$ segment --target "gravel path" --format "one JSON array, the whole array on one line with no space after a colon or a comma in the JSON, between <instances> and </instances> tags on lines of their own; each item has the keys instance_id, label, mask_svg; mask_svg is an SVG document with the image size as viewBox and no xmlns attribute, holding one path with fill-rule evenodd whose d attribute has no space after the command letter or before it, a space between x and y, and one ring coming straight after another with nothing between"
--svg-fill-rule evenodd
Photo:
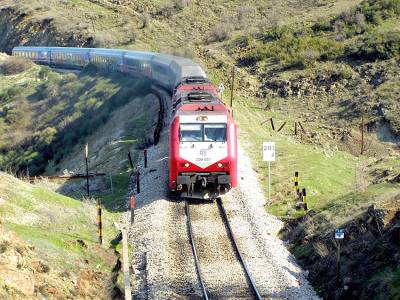
<instances>
[{"instance_id":1,"label":"gravel path","mask_svg":"<svg viewBox=\"0 0 400 300\"><path fill-rule=\"evenodd\" d=\"M168 167L168 125L162 132L159 144L148 149L149 167L141 170L141 193L136 195L135 224L129 229L129 238L134 253L132 259L132 285L134 299L201 299L202 295L198 281L187 232L184 202L171 201L167 197ZM257 182L257 175L251 167L250 161L240 147L239 152L239 187L223 198L224 206L240 249L261 293L269 299L318 299L291 255L276 235L283 224L277 219L266 213L263 206L265 201ZM248 287L243 271L234 254L216 204L200 204L190 206L192 213L192 224L194 228L196 243L199 252L201 269L212 299L220 298L229 299L248 299ZM124 216L125 226L129 224L129 212ZM165 94L165 102L170 104L170 98ZM169 125L169 117L164 122Z\"/></svg>"}]
</instances>

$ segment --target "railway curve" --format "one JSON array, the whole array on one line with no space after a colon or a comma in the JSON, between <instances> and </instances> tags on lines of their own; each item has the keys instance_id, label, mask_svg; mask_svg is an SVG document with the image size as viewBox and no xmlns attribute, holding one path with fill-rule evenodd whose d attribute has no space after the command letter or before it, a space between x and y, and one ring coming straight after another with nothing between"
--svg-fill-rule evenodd
<instances>
[{"instance_id":1,"label":"railway curve","mask_svg":"<svg viewBox=\"0 0 400 300\"><path fill-rule=\"evenodd\" d=\"M129 240L135 250L131 264L134 271L132 275L134 299L200 299L204 297L198 278L187 232L184 202L171 201L167 196L168 174L168 128L159 128L159 143L148 150L150 165L142 175L142 191L136 198L135 224L129 227ZM259 291L269 299L318 299L303 272L297 265L294 258L276 236L282 225L280 221L266 213L263 206L265 202L263 195L256 179L257 175L251 167L251 162L239 144L238 162L239 178L238 187L224 198L225 207L224 211L235 234L235 239L246 262L246 267L253 276ZM169 75L178 61L201 69L198 65L187 59L149 52L140 52L112 49L67 48L45 47L20 47L13 50L14 56L20 49L30 54L23 56L36 62L57 67L80 69L92 61L98 63L101 67L147 77L157 85L169 91L173 90L177 82L175 77ZM235 283L224 293L210 294L214 298L235 299L241 297L240 292L245 291L245 296L254 295L243 276L238 276L236 283L243 286L236 295L232 287ZM148 64L150 60L157 62L161 60L168 61L172 68L165 70L166 76L150 76ZM217 251L230 251L232 245L216 238L221 247ZM171 108L166 106L164 114L166 118L160 122L168 124ZM171 101L167 92L163 92L165 104ZM58 61L54 60L56 56L49 55L52 49L58 52ZM211 275L221 277L230 275L217 270L217 274ZM124 216L125 223L129 225L129 217L127 212ZM198 218L200 227L204 220ZM207 233L207 228L203 228L202 234ZM220 216L214 216L214 221ZM129 66L123 62L129 62Z\"/></svg>"}]
</instances>

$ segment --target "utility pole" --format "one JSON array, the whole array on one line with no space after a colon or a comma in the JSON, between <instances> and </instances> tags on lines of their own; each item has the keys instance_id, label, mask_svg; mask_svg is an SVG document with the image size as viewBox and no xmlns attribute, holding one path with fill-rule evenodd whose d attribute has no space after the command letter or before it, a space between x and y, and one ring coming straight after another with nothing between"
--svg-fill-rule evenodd
<instances>
[{"instance_id":1,"label":"utility pole","mask_svg":"<svg viewBox=\"0 0 400 300\"><path fill-rule=\"evenodd\" d=\"M233 114L233 104L234 92L234 88L235 72L235 66L233 66L232 69L231 87L231 92L230 105L232 112L232 116Z\"/></svg>"}]
</instances>

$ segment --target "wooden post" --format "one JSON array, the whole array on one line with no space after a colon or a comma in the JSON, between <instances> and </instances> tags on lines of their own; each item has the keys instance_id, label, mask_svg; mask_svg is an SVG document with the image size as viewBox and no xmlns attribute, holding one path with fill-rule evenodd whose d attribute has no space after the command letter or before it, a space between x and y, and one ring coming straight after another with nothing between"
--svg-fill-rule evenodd
<instances>
[{"instance_id":1,"label":"wooden post","mask_svg":"<svg viewBox=\"0 0 400 300\"><path fill-rule=\"evenodd\" d=\"M275 131L274 122L273 123L273 119L271 116L270 121L272 129L273 130Z\"/></svg>"},{"instance_id":2,"label":"wooden post","mask_svg":"<svg viewBox=\"0 0 400 300\"><path fill-rule=\"evenodd\" d=\"M364 116L362 113L361 129L360 127L361 131L361 149L360 154L363 155L364 153Z\"/></svg>"},{"instance_id":3,"label":"wooden post","mask_svg":"<svg viewBox=\"0 0 400 300\"><path fill-rule=\"evenodd\" d=\"M136 180L137 192L139 195L140 191L140 172L139 167L137 167L136 174Z\"/></svg>"},{"instance_id":4,"label":"wooden post","mask_svg":"<svg viewBox=\"0 0 400 300\"><path fill-rule=\"evenodd\" d=\"M113 182L112 175L113 174L109 173L110 185L111 189L111 193L114 194Z\"/></svg>"},{"instance_id":5,"label":"wooden post","mask_svg":"<svg viewBox=\"0 0 400 300\"><path fill-rule=\"evenodd\" d=\"M132 169L134 169L133 161L132 160L131 154L132 153L128 152L128 157L129 163Z\"/></svg>"},{"instance_id":6,"label":"wooden post","mask_svg":"<svg viewBox=\"0 0 400 300\"><path fill-rule=\"evenodd\" d=\"M307 133L306 132L300 121L298 121L298 124L299 126L303 132L303 133Z\"/></svg>"},{"instance_id":7,"label":"wooden post","mask_svg":"<svg viewBox=\"0 0 400 300\"><path fill-rule=\"evenodd\" d=\"M232 67L232 72L231 87L231 91L230 106L232 113L232 117L233 115L233 104L234 92L234 88L235 72L235 66Z\"/></svg>"},{"instance_id":8,"label":"wooden post","mask_svg":"<svg viewBox=\"0 0 400 300\"><path fill-rule=\"evenodd\" d=\"M286 121L279 127L278 132L280 132L286 124L287 122Z\"/></svg>"},{"instance_id":9,"label":"wooden post","mask_svg":"<svg viewBox=\"0 0 400 300\"><path fill-rule=\"evenodd\" d=\"M295 120L294 127L294 131L296 137L297 135L297 123Z\"/></svg>"},{"instance_id":10,"label":"wooden post","mask_svg":"<svg viewBox=\"0 0 400 300\"><path fill-rule=\"evenodd\" d=\"M88 199L90 197L89 182L89 175L88 158L88 144L86 144L85 147L85 155L86 171L86 185L87 195Z\"/></svg>"},{"instance_id":11,"label":"wooden post","mask_svg":"<svg viewBox=\"0 0 400 300\"><path fill-rule=\"evenodd\" d=\"M102 223L102 213L101 202L99 199L97 202L97 211L98 229L98 234L99 244L101 245L103 244L103 240Z\"/></svg>"},{"instance_id":12,"label":"wooden post","mask_svg":"<svg viewBox=\"0 0 400 300\"><path fill-rule=\"evenodd\" d=\"M123 259L123 263L124 283L125 299L128 300L132 300L130 280L129 264L128 243L128 239L126 230L122 230L122 250L123 256L122 254Z\"/></svg>"},{"instance_id":13,"label":"wooden post","mask_svg":"<svg viewBox=\"0 0 400 300\"><path fill-rule=\"evenodd\" d=\"M144 167L147 168L147 161L148 163L147 156L147 149L144 149Z\"/></svg>"}]
</instances>

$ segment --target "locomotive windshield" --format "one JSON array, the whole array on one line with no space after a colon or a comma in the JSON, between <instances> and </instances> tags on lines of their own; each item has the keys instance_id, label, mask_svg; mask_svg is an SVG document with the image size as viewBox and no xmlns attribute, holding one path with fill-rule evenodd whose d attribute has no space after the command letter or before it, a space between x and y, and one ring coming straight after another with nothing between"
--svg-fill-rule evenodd
<instances>
[{"instance_id":1,"label":"locomotive windshield","mask_svg":"<svg viewBox=\"0 0 400 300\"><path fill-rule=\"evenodd\" d=\"M223 123L219 124L180 124L180 141L183 142L225 142L226 140L227 132L226 128L226 124Z\"/></svg>"},{"instance_id":2,"label":"locomotive windshield","mask_svg":"<svg viewBox=\"0 0 400 300\"><path fill-rule=\"evenodd\" d=\"M227 141L226 140L226 124L204 124L204 141L221 142Z\"/></svg>"},{"instance_id":3,"label":"locomotive windshield","mask_svg":"<svg viewBox=\"0 0 400 300\"><path fill-rule=\"evenodd\" d=\"M185 142L198 142L203 140L203 135L202 124L181 124L180 129L180 141Z\"/></svg>"}]
</instances>

